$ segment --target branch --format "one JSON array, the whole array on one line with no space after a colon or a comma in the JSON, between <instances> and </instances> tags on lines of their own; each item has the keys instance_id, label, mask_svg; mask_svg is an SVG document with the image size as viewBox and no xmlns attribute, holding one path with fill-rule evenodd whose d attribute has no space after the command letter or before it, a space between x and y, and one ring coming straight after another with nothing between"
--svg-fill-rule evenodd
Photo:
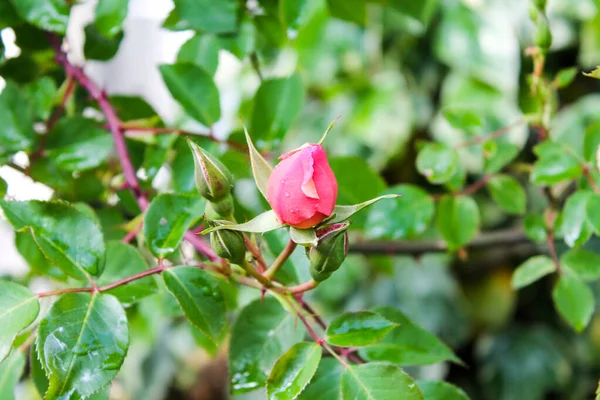
<instances>
[{"instance_id":1,"label":"branch","mask_svg":"<svg viewBox=\"0 0 600 400\"><path fill-rule=\"evenodd\" d=\"M290 239L288 243L284 249L279 255L269 268L265 271L264 276L269 278L273 278L277 272L285 263L285 262L291 255L297 246L297 245L294 241Z\"/></svg>"},{"instance_id":2,"label":"branch","mask_svg":"<svg viewBox=\"0 0 600 400\"><path fill-rule=\"evenodd\" d=\"M453 148L459 150L460 149L473 146L475 145L482 144L488 141L498 138L507 133L511 130L525 123L525 119L521 119L516 122L510 125L506 126L486 135L476 137L472 139L459 144Z\"/></svg>"},{"instance_id":3,"label":"branch","mask_svg":"<svg viewBox=\"0 0 600 400\"><path fill-rule=\"evenodd\" d=\"M228 140L221 140L214 136L212 130L205 134L193 132L177 128L148 127L140 126L131 126L127 124L121 124L121 129L126 132L126 136L134 136L140 134L153 134L157 135L162 134L175 134L185 136L204 138L212 141L216 143L224 143L231 147L245 152L247 148L244 144Z\"/></svg>"}]
</instances>

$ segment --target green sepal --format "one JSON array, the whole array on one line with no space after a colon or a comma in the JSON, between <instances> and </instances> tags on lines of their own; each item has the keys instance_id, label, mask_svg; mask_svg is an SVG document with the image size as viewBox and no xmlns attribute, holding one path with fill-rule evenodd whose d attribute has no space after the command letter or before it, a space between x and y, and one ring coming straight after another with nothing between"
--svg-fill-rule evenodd
<instances>
[{"instance_id":1,"label":"green sepal","mask_svg":"<svg viewBox=\"0 0 600 400\"><path fill-rule=\"evenodd\" d=\"M369 200L364 202L353 205L336 205L330 217L323 222L329 224L339 223L344 221L348 219L358 212L367 207L381 200L386 199L397 198L403 196L400 194L387 194Z\"/></svg>"},{"instance_id":2,"label":"green sepal","mask_svg":"<svg viewBox=\"0 0 600 400\"><path fill-rule=\"evenodd\" d=\"M200 234L207 234L219 230L225 229L229 230L253 233L263 233L278 229L284 226L277 218L276 214L272 209L259 215L253 219L247 222L239 224L223 225L215 226L204 230Z\"/></svg>"}]
</instances>

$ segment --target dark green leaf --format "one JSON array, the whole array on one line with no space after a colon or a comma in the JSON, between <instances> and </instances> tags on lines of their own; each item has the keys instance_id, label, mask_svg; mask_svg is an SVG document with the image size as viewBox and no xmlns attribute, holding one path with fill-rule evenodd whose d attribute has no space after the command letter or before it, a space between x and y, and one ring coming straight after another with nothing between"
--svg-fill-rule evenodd
<instances>
[{"instance_id":1,"label":"dark green leaf","mask_svg":"<svg viewBox=\"0 0 600 400\"><path fill-rule=\"evenodd\" d=\"M66 280L66 275L57 267L52 264L41 251L34 238L32 233L27 231L22 231L15 234L15 245L20 254L28 263L34 275L44 275L61 280Z\"/></svg>"},{"instance_id":2,"label":"dark green leaf","mask_svg":"<svg viewBox=\"0 0 600 400\"><path fill-rule=\"evenodd\" d=\"M2 198L6 195L8 187L8 186L5 180L0 177L0 198Z\"/></svg>"},{"instance_id":3,"label":"dark green leaf","mask_svg":"<svg viewBox=\"0 0 600 400\"><path fill-rule=\"evenodd\" d=\"M593 293L586 283L581 280L575 273L568 270L565 270L559 279L552 293L552 297L556 308L561 315L577 332L581 332L588 324L594 312L595 306L595 302Z\"/></svg>"},{"instance_id":4,"label":"dark green leaf","mask_svg":"<svg viewBox=\"0 0 600 400\"><path fill-rule=\"evenodd\" d=\"M26 86L25 90L31 106L33 117L40 119L48 119L53 105L54 99L57 94L57 89L56 85L52 79L48 77L43 77Z\"/></svg>"},{"instance_id":5,"label":"dark green leaf","mask_svg":"<svg viewBox=\"0 0 600 400\"><path fill-rule=\"evenodd\" d=\"M600 124L596 123L587 127L584 138L584 142L583 149L585 159L594 163L597 164L597 155L600 148Z\"/></svg>"},{"instance_id":6,"label":"dark green leaf","mask_svg":"<svg viewBox=\"0 0 600 400\"><path fill-rule=\"evenodd\" d=\"M306 385L310 382L318 367L322 352L321 346L316 343L301 342L296 344L291 348L277 360L266 383L267 395L268 399L273 400L293 400L302 392Z\"/></svg>"},{"instance_id":7,"label":"dark green leaf","mask_svg":"<svg viewBox=\"0 0 600 400\"><path fill-rule=\"evenodd\" d=\"M254 49L256 32L254 25L249 20L244 20L240 25L238 32L234 35L228 35L220 36L219 39L220 46L241 60L242 60Z\"/></svg>"},{"instance_id":8,"label":"dark green leaf","mask_svg":"<svg viewBox=\"0 0 600 400\"><path fill-rule=\"evenodd\" d=\"M372 207L369 212L366 227L366 232L370 237L377 238L393 239L412 238L422 233L426 230L434 216L435 210L434 202L430 195L419 187L412 185L397 185L386 190L386 193L396 193L403 196L395 201L388 201L377 204Z\"/></svg>"},{"instance_id":9,"label":"dark green leaf","mask_svg":"<svg viewBox=\"0 0 600 400\"><path fill-rule=\"evenodd\" d=\"M593 192L583 191L578 191L571 195L567 200L564 207L562 217L561 231L564 237L565 242L571 247L578 247L585 243L591 237L593 228L588 220L587 213L587 202Z\"/></svg>"},{"instance_id":10,"label":"dark green leaf","mask_svg":"<svg viewBox=\"0 0 600 400\"><path fill-rule=\"evenodd\" d=\"M112 59L117 53L122 40L124 36L123 32L119 32L110 37L99 31L97 26L94 24L88 24L85 28L85 32L84 55L87 60L93 60L106 61Z\"/></svg>"},{"instance_id":11,"label":"dark green leaf","mask_svg":"<svg viewBox=\"0 0 600 400\"><path fill-rule=\"evenodd\" d=\"M58 167L69 172L81 171L97 167L107 160L114 152L114 144L112 136L105 130L98 126L97 122L80 117L64 118L59 121L49 135L46 150L47 155L51 158Z\"/></svg>"},{"instance_id":12,"label":"dark green leaf","mask_svg":"<svg viewBox=\"0 0 600 400\"><path fill-rule=\"evenodd\" d=\"M112 37L121 32L121 27L127 15L129 0L99 0L95 9L95 19L94 23L99 33L107 37Z\"/></svg>"},{"instance_id":13,"label":"dark green leaf","mask_svg":"<svg viewBox=\"0 0 600 400\"><path fill-rule=\"evenodd\" d=\"M301 110L304 102L304 91L301 77L297 73L285 78L268 79L262 82L255 96L253 110L251 120L251 129L255 141L263 140L267 142L281 140L289 129L292 123Z\"/></svg>"},{"instance_id":14,"label":"dark green leaf","mask_svg":"<svg viewBox=\"0 0 600 400\"><path fill-rule=\"evenodd\" d=\"M442 361L450 360L459 363L460 361L454 354L451 349L431 333L417 325L404 314L393 307L382 306L372 309L377 313L397 324L381 341L364 347L360 351L360 355L368 361L385 361L404 366L433 364Z\"/></svg>"},{"instance_id":15,"label":"dark green leaf","mask_svg":"<svg viewBox=\"0 0 600 400\"><path fill-rule=\"evenodd\" d=\"M34 342L32 345L29 358L31 371L30 374L32 380L41 398L42 398L48 389L49 385L49 380L38 356L39 352L38 352L36 343Z\"/></svg>"},{"instance_id":16,"label":"dark green leaf","mask_svg":"<svg viewBox=\"0 0 600 400\"><path fill-rule=\"evenodd\" d=\"M209 73L206 72L203 68L193 64L187 63L177 63L172 65L164 64L159 67L160 72L167 87L175 99L190 116L206 126L211 126L221 118L219 92Z\"/></svg>"},{"instance_id":17,"label":"dark green leaf","mask_svg":"<svg viewBox=\"0 0 600 400\"><path fill-rule=\"evenodd\" d=\"M15 399L15 388L21 377L25 366L25 357L23 352L16 350L0 365L0 397L4 400L11 400Z\"/></svg>"},{"instance_id":18,"label":"dark green leaf","mask_svg":"<svg viewBox=\"0 0 600 400\"><path fill-rule=\"evenodd\" d=\"M590 224L597 234L600 233L600 195L593 193L589 195L587 200L586 207L587 219Z\"/></svg>"},{"instance_id":19,"label":"dark green leaf","mask_svg":"<svg viewBox=\"0 0 600 400\"><path fill-rule=\"evenodd\" d=\"M237 15L240 4L237 0L221 0L217 1L209 0L174 0L176 11L181 20L187 22L191 28L196 30L205 31L213 33L222 33L235 31L237 27Z\"/></svg>"},{"instance_id":20,"label":"dark green leaf","mask_svg":"<svg viewBox=\"0 0 600 400\"><path fill-rule=\"evenodd\" d=\"M40 309L37 297L26 288L15 283L4 281L0 281L0 362L9 354L14 340L17 334L34 322L38 315Z\"/></svg>"},{"instance_id":21,"label":"dark green leaf","mask_svg":"<svg viewBox=\"0 0 600 400\"><path fill-rule=\"evenodd\" d=\"M379 341L385 337L398 323L389 320L377 313L366 311L348 312L344 313L333 320L327 329L327 341L334 345L347 347L350 346L362 346Z\"/></svg>"},{"instance_id":22,"label":"dark green leaf","mask_svg":"<svg viewBox=\"0 0 600 400\"><path fill-rule=\"evenodd\" d=\"M129 334L126 313L116 298L112 296L94 293L72 293L64 296L54 303L45 318L40 322L37 340L38 356L48 375L50 382L45 398L51 400L70 398L88 397L109 384L118 372L127 352L129 341Z\"/></svg>"},{"instance_id":23,"label":"dark green leaf","mask_svg":"<svg viewBox=\"0 0 600 400\"><path fill-rule=\"evenodd\" d=\"M328 7L330 12L333 17L364 25L366 21L366 0L327 0Z\"/></svg>"},{"instance_id":24,"label":"dark green leaf","mask_svg":"<svg viewBox=\"0 0 600 400\"><path fill-rule=\"evenodd\" d=\"M335 358L322 358L320 362L317 370L314 376L308 385L300 394L297 398L299 400L323 400L338 399L339 397L341 376L343 372L343 367Z\"/></svg>"},{"instance_id":25,"label":"dark green leaf","mask_svg":"<svg viewBox=\"0 0 600 400\"><path fill-rule=\"evenodd\" d=\"M11 0L17 12L26 20L30 23L41 29L65 35L69 18L69 7L66 0L38 0L34 1L22 0Z\"/></svg>"},{"instance_id":26,"label":"dark green leaf","mask_svg":"<svg viewBox=\"0 0 600 400\"><path fill-rule=\"evenodd\" d=\"M562 181L576 178L581 175L582 169L576 157L569 152L566 148L557 143L545 141L534 148L534 151L538 158L535 164L531 177L532 182L541 185L551 185Z\"/></svg>"},{"instance_id":27,"label":"dark green leaf","mask_svg":"<svg viewBox=\"0 0 600 400\"><path fill-rule=\"evenodd\" d=\"M189 321L203 333L216 343L220 336L225 325L225 306L224 297L219 284L219 281L208 273L198 268L189 266L183 266L166 270L163 274L164 281L169 291L173 294Z\"/></svg>"},{"instance_id":28,"label":"dark green leaf","mask_svg":"<svg viewBox=\"0 0 600 400\"><path fill-rule=\"evenodd\" d=\"M487 187L493 200L503 209L507 212L513 214L524 214L526 207L526 195L524 190L518 181L513 177L506 175L498 175L491 178L488 183Z\"/></svg>"},{"instance_id":29,"label":"dark green leaf","mask_svg":"<svg viewBox=\"0 0 600 400\"><path fill-rule=\"evenodd\" d=\"M115 241L106 243L106 263L102 274L96 283L100 286L106 285L147 270L148 268L144 260L136 248L130 245ZM152 277L149 276L144 278L135 280L125 285L119 286L106 292L116 297L122 303L126 305L132 304L145 297L157 293L157 288L156 283Z\"/></svg>"},{"instance_id":30,"label":"dark green leaf","mask_svg":"<svg viewBox=\"0 0 600 400\"><path fill-rule=\"evenodd\" d=\"M277 300L271 297L262 300L256 300L244 308L238 317L232 330L230 343L229 360L229 367L233 395L254 390L263 387L276 360L294 344L302 338L302 330L296 327L293 315L287 313L281 306Z\"/></svg>"},{"instance_id":31,"label":"dark green leaf","mask_svg":"<svg viewBox=\"0 0 600 400\"><path fill-rule=\"evenodd\" d=\"M458 197L452 197L446 196L439 201L437 212L437 225L440 232L448 244L449 248L453 250L457 249L469 243L476 235L479 229L480 220L479 211L477 204L471 197L462 196Z\"/></svg>"},{"instance_id":32,"label":"dark green leaf","mask_svg":"<svg viewBox=\"0 0 600 400\"><path fill-rule=\"evenodd\" d=\"M530 214L525 216L523 223L524 230L527 237L533 241L541 243L545 241L547 237L546 225L543 216L536 214Z\"/></svg>"},{"instance_id":33,"label":"dark green leaf","mask_svg":"<svg viewBox=\"0 0 600 400\"><path fill-rule=\"evenodd\" d=\"M570 250L562 255L560 261L562 266L566 267L572 270L584 281L594 281L600 278L600 256L588 250L574 249L575 250Z\"/></svg>"},{"instance_id":34,"label":"dark green leaf","mask_svg":"<svg viewBox=\"0 0 600 400\"><path fill-rule=\"evenodd\" d=\"M102 271L104 265L105 247L102 233L95 220L73 206L62 202L43 202L39 201L9 202L0 200L0 205L4 210L6 217L16 231L22 231L28 229L32 232L37 244L50 262L63 270L67 275L80 280L87 280L90 275L98 276ZM76 236L72 232L77 232Z\"/></svg>"},{"instance_id":35,"label":"dark green leaf","mask_svg":"<svg viewBox=\"0 0 600 400\"><path fill-rule=\"evenodd\" d=\"M425 400L469 400L469 397L460 389L448 383L441 381L427 381L419 380L417 382L419 389L420 389Z\"/></svg>"},{"instance_id":36,"label":"dark green leaf","mask_svg":"<svg viewBox=\"0 0 600 400\"><path fill-rule=\"evenodd\" d=\"M213 35L204 33L198 33L183 44L180 49L177 56L177 63L191 63L199 66L206 70L210 75L214 75L217 69L219 52L219 43L218 38Z\"/></svg>"},{"instance_id":37,"label":"dark green leaf","mask_svg":"<svg viewBox=\"0 0 600 400\"><path fill-rule=\"evenodd\" d=\"M450 180L458 167L458 153L454 150L441 143L427 143L419 152L416 162L417 170L428 179L431 183L438 184L444 183Z\"/></svg>"},{"instance_id":38,"label":"dark green leaf","mask_svg":"<svg viewBox=\"0 0 600 400\"><path fill-rule=\"evenodd\" d=\"M512 279L512 287L515 289L519 289L535 282L543 277L556 271L556 266L552 259L543 255L538 255L530 258L522 264L514 271Z\"/></svg>"},{"instance_id":39,"label":"dark green leaf","mask_svg":"<svg viewBox=\"0 0 600 400\"><path fill-rule=\"evenodd\" d=\"M12 1L2 1L0 4L0 30L9 27L15 26L21 23L22 21L11 2Z\"/></svg>"},{"instance_id":40,"label":"dark green leaf","mask_svg":"<svg viewBox=\"0 0 600 400\"><path fill-rule=\"evenodd\" d=\"M349 366L343 374L341 382L341 400L424 400L423 396L413 379L400 368L391 364L381 363L369 363L367 364Z\"/></svg>"},{"instance_id":41,"label":"dark green leaf","mask_svg":"<svg viewBox=\"0 0 600 400\"><path fill-rule=\"evenodd\" d=\"M6 85L0 94L0 126L2 126L2 135L0 135L0 156L6 154L11 154L23 150L27 150L31 148L33 144L35 135L29 105L23 93L14 83L7 81Z\"/></svg>"},{"instance_id":42,"label":"dark green leaf","mask_svg":"<svg viewBox=\"0 0 600 400\"><path fill-rule=\"evenodd\" d=\"M194 221L203 215L204 207L204 201L197 196L193 195L171 194L161 194L152 201L145 214L143 227L145 236L148 242L150 249L155 256L162 258L176 250L180 243L186 231Z\"/></svg>"}]
</instances>

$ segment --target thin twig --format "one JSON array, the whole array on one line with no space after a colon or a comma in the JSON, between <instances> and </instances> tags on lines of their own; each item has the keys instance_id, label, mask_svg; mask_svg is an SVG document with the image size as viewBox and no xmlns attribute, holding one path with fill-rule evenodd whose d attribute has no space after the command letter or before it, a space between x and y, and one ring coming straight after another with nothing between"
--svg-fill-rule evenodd
<instances>
[{"instance_id":1,"label":"thin twig","mask_svg":"<svg viewBox=\"0 0 600 400\"><path fill-rule=\"evenodd\" d=\"M258 263L259 272L263 273L267 268L266 262L260 250L244 232L243 236L245 245L248 250L253 257Z\"/></svg>"},{"instance_id":2,"label":"thin twig","mask_svg":"<svg viewBox=\"0 0 600 400\"><path fill-rule=\"evenodd\" d=\"M126 124L122 124L121 127L125 132L126 136L134 136L142 134L175 134L185 136L205 138L216 143L224 143L231 147L245 152L247 148L244 144L228 140L222 140L213 135L212 129L208 134L192 132L178 128L172 128L135 126L131 126Z\"/></svg>"},{"instance_id":3,"label":"thin twig","mask_svg":"<svg viewBox=\"0 0 600 400\"><path fill-rule=\"evenodd\" d=\"M476 145L485 143L486 142L500 137L507 133L513 129L525 123L525 119L521 119L516 122L510 125L506 126L486 135L476 137L472 139L466 141L459 144L454 147L456 150Z\"/></svg>"},{"instance_id":4,"label":"thin twig","mask_svg":"<svg viewBox=\"0 0 600 400\"><path fill-rule=\"evenodd\" d=\"M290 239L288 243L284 249L275 260L272 264L266 271L263 275L269 278L273 278L277 272L285 263L285 262L291 255L297 246L297 245L294 241Z\"/></svg>"}]
</instances>

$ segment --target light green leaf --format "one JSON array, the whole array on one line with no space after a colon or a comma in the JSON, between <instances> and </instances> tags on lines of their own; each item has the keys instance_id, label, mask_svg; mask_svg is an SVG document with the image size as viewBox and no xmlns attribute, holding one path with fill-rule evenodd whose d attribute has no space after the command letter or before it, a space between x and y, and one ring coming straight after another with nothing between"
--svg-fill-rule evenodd
<instances>
[{"instance_id":1,"label":"light green leaf","mask_svg":"<svg viewBox=\"0 0 600 400\"><path fill-rule=\"evenodd\" d=\"M88 397L108 385L118 372L125 357L129 344L129 333L126 313L115 297L96 293L72 293L62 297L54 304L39 326L37 341L38 356L48 375L50 382L45 398L51 400L70 398Z\"/></svg>"},{"instance_id":2,"label":"light green leaf","mask_svg":"<svg viewBox=\"0 0 600 400\"><path fill-rule=\"evenodd\" d=\"M528 238L536 242L541 243L547 240L547 236L546 225L543 216L536 214L530 214L526 215L523 221L523 225L524 231Z\"/></svg>"},{"instance_id":3,"label":"light green leaf","mask_svg":"<svg viewBox=\"0 0 600 400\"><path fill-rule=\"evenodd\" d=\"M285 225L279 222L275 213L272 209L259 215L250 221L240 224L219 225L205 230L201 233L204 235L214 231L223 229L253 233L263 233L278 229Z\"/></svg>"},{"instance_id":4,"label":"light green leaf","mask_svg":"<svg viewBox=\"0 0 600 400\"><path fill-rule=\"evenodd\" d=\"M288 29L292 29L297 30L301 28L305 25L310 22L310 19L319 8L320 6L320 0L282 0L279 4L279 10L280 16L287 30Z\"/></svg>"},{"instance_id":5,"label":"light green leaf","mask_svg":"<svg viewBox=\"0 0 600 400\"><path fill-rule=\"evenodd\" d=\"M596 123L587 127L584 137L583 151L585 159L597 165L597 155L600 148L600 123Z\"/></svg>"},{"instance_id":6,"label":"light green leaf","mask_svg":"<svg viewBox=\"0 0 600 400\"><path fill-rule=\"evenodd\" d=\"M144 234L148 242L150 249L155 256L163 258L177 249L185 233L192 223L202 215L204 210L204 201L200 198L193 195L171 194L162 194L154 198L147 210L144 217Z\"/></svg>"},{"instance_id":7,"label":"light green leaf","mask_svg":"<svg viewBox=\"0 0 600 400\"><path fill-rule=\"evenodd\" d=\"M18 151L30 149L34 143L35 133L33 129L33 123L29 106L23 92L11 81L7 81L6 85L0 94L0 126L2 126L2 135L0 135L0 155L16 153Z\"/></svg>"},{"instance_id":8,"label":"light green leaf","mask_svg":"<svg viewBox=\"0 0 600 400\"><path fill-rule=\"evenodd\" d=\"M40 308L38 298L26 288L18 284L6 281L0 281L0 362L9 354L14 340L17 334L34 322L38 315Z\"/></svg>"},{"instance_id":9,"label":"light green leaf","mask_svg":"<svg viewBox=\"0 0 600 400\"><path fill-rule=\"evenodd\" d=\"M5 180L0 177L0 198L2 198L6 195L8 187L8 186Z\"/></svg>"},{"instance_id":10,"label":"light green leaf","mask_svg":"<svg viewBox=\"0 0 600 400\"><path fill-rule=\"evenodd\" d=\"M234 395L254 390L263 387L276 360L294 344L302 339L303 331L296 327L293 315L286 312L281 306L277 300L272 297L268 297L262 301L257 299L245 307L237 318L231 333L229 357L229 368L231 379L231 388Z\"/></svg>"},{"instance_id":11,"label":"light green leaf","mask_svg":"<svg viewBox=\"0 0 600 400\"><path fill-rule=\"evenodd\" d=\"M163 277L168 290L174 295L189 321L203 333L216 343L221 334L225 324L225 303L223 294L219 285L219 281L208 273L196 267L186 266L171 268L163 272Z\"/></svg>"},{"instance_id":12,"label":"light green leaf","mask_svg":"<svg viewBox=\"0 0 600 400\"><path fill-rule=\"evenodd\" d=\"M588 241L592 234L592 225L588 222L587 211L587 202L593 192L585 191L578 191L570 196L565 203L562 216L561 231L564 237L565 242L571 247L579 247Z\"/></svg>"},{"instance_id":13,"label":"light green leaf","mask_svg":"<svg viewBox=\"0 0 600 400\"><path fill-rule=\"evenodd\" d=\"M460 389L446 382L440 381L430 381L418 380L417 384L422 393L425 400L469 400L469 397Z\"/></svg>"},{"instance_id":14,"label":"light green leaf","mask_svg":"<svg viewBox=\"0 0 600 400\"><path fill-rule=\"evenodd\" d=\"M365 208L370 206L381 200L386 199L394 199L402 196L402 194L386 194L358 204L350 205L336 205L333 211L331 220L326 221L328 224L339 223L344 221L348 219L358 212Z\"/></svg>"},{"instance_id":15,"label":"light green leaf","mask_svg":"<svg viewBox=\"0 0 600 400\"><path fill-rule=\"evenodd\" d=\"M108 37L112 37L118 34L121 30L122 25L127 15L129 0L99 0L95 9L95 19L94 23L100 33Z\"/></svg>"},{"instance_id":16,"label":"light green leaf","mask_svg":"<svg viewBox=\"0 0 600 400\"><path fill-rule=\"evenodd\" d=\"M315 343L301 342L296 344L291 348L277 360L266 383L267 396L269 400L293 400L299 395L310 381L315 373L321 359L322 350L320 346Z\"/></svg>"},{"instance_id":17,"label":"light green leaf","mask_svg":"<svg viewBox=\"0 0 600 400\"><path fill-rule=\"evenodd\" d=\"M556 308L560 314L577 332L581 332L588 324L594 312L595 306L595 302L593 293L587 284L580 279L575 273L568 270L565 270L559 279L552 293L552 297Z\"/></svg>"},{"instance_id":18,"label":"light green leaf","mask_svg":"<svg viewBox=\"0 0 600 400\"><path fill-rule=\"evenodd\" d=\"M452 197L446 196L439 201L437 212L437 224L438 228L451 250L455 250L469 243L476 235L479 230L480 218L477 203L470 197L463 196L457 197Z\"/></svg>"},{"instance_id":19,"label":"light green leaf","mask_svg":"<svg viewBox=\"0 0 600 400\"><path fill-rule=\"evenodd\" d=\"M444 116L453 128L463 131L470 134L475 134L480 133L484 125L484 122L481 116L473 110L460 107L462 108L449 108L442 110Z\"/></svg>"},{"instance_id":20,"label":"light green leaf","mask_svg":"<svg viewBox=\"0 0 600 400\"><path fill-rule=\"evenodd\" d=\"M59 267L68 275L79 280L87 280L90 275L98 276L102 271L104 265L105 247L102 233L96 221L77 208L64 202L25 201L21 202L0 200L0 205L3 209L8 220L16 231L30 230L33 234L35 240L41 250L51 263ZM77 232L76 236L72 232Z\"/></svg>"},{"instance_id":21,"label":"light green leaf","mask_svg":"<svg viewBox=\"0 0 600 400\"><path fill-rule=\"evenodd\" d=\"M583 73L585 76L597 79L600 79L600 67L595 68L595 69L588 73L584 72Z\"/></svg>"},{"instance_id":22,"label":"light green leaf","mask_svg":"<svg viewBox=\"0 0 600 400\"><path fill-rule=\"evenodd\" d=\"M391 330L381 341L365 346L359 350L359 354L368 361L387 361L401 366L426 365L448 360L458 363L462 363L454 354L452 350L433 334L417 325L404 314L395 308L387 306L380 306L372 310L398 325Z\"/></svg>"},{"instance_id":23,"label":"light green leaf","mask_svg":"<svg viewBox=\"0 0 600 400\"><path fill-rule=\"evenodd\" d=\"M535 282L543 277L556 271L556 265L549 257L542 255L538 255L530 258L518 267L514 272L512 278L512 287L515 289L519 289L529 285Z\"/></svg>"},{"instance_id":24,"label":"light green leaf","mask_svg":"<svg viewBox=\"0 0 600 400\"><path fill-rule=\"evenodd\" d=\"M148 266L137 249L133 246L116 241L107 242L106 251L106 262L104 270L97 282L98 286L106 285L147 270ZM114 296L125 305L130 305L145 297L156 293L158 289L156 283L152 277L149 276L144 278L135 280L125 285L120 286L105 292Z\"/></svg>"},{"instance_id":25,"label":"light green leaf","mask_svg":"<svg viewBox=\"0 0 600 400\"><path fill-rule=\"evenodd\" d=\"M505 211L512 214L524 214L526 207L526 195L524 189L516 179L507 175L498 175L491 178L488 183L487 187L493 200Z\"/></svg>"},{"instance_id":26,"label":"light green leaf","mask_svg":"<svg viewBox=\"0 0 600 400\"><path fill-rule=\"evenodd\" d=\"M578 72L578 67L571 67L569 68L565 68L560 70L556 75L554 79L554 82L557 88L563 88L568 86L573 81L576 76Z\"/></svg>"},{"instance_id":27,"label":"light green leaf","mask_svg":"<svg viewBox=\"0 0 600 400\"><path fill-rule=\"evenodd\" d=\"M69 18L69 7L66 0L38 0L34 1L22 0L11 0L19 15L33 25L43 30L54 32L65 35Z\"/></svg>"},{"instance_id":28,"label":"light green leaf","mask_svg":"<svg viewBox=\"0 0 600 400\"><path fill-rule=\"evenodd\" d=\"M360 25L364 25L366 21L366 0L327 0L328 7L330 12L333 17L356 23Z\"/></svg>"},{"instance_id":29,"label":"light green leaf","mask_svg":"<svg viewBox=\"0 0 600 400\"><path fill-rule=\"evenodd\" d=\"M454 150L441 143L427 143L419 152L416 162L417 170L423 175L432 183L437 184L441 184L450 180L458 168L458 153Z\"/></svg>"},{"instance_id":30,"label":"light green leaf","mask_svg":"<svg viewBox=\"0 0 600 400\"><path fill-rule=\"evenodd\" d=\"M587 219L589 223L598 235L600 232L600 195L596 194L597 193L593 193L589 195L587 200L586 207Z\"/></svg>"},{"instance_id":31,"label":"light green leaf","mask_svg":"<svg viewBox=\"0 0 600 400\"><path fill-rule=\"evenodd\" d=\"M238 10L240 3L235 0L221 0L217 1L211 0L174 0L175 6L175 10L182 21L186 22L189 27L195 30L216 33L224 33L236 31L237 26L237 20Z\"/></svg>"},{"instance_id":32,"label":"light green leaf","mask_svg":"<svg viewBox=\"0 0 600 400\"><path fill-rule=\"evenodd\" d=\"M214 75L217 69L218 64L219 46L218 38L213 35L205 33L198 33L183 44L180 49L177 56L177 62L182 63L190 63L198 65L207 71L210 75Z\"/></svg>"},{"instance_id":33,"label":"light green leaf","mask_svg":"<svg viewBox=\"0 0 600 400\"><path fill-rule=\"evenodd\" d=\"M391 364L383 363L369 363L355 366L349 366L343 374L341 382L341 400L424 400L423 396L413 379L400 368Z\"/></svg>"},{"instance_id":34,"label":"light green leaf","mask_svg":"<svg viewBox=\"0 0 600 400\"><path fill-rule=\"evenodd\" d=\"M546 141L534 147L534 152L538 158L534 165L531 177L532 182L541 185L551 185L565 180L574 179L581 175L582 169L576 157L569 152L568 148L564 147L557 143Z\"/></svg>"},{"instance_id":35,"label":"light green leaf","mask_svg":"<svg viewBox=\"0 0 600 400\"><path fill-rule=\"evenodd\" d=\"M266 142L277 141L275 145L281 140L289 129L294 119L298 115L302 108L304 100L304 92L302 80L299 74L296 73L286 78L280 78L264 80L261 84L255 96L251 120L251 130L256 141L262 140Z\"/></svg>"},{"instance_id":36,"label":"light green leaf","mask_svg":"<svg viewBox=\"0 0 600 400\"><path fill-rule=\"evenodd\" d=\"M300 245L305 246L315 246L318 241L315 229L301 229L290 227L290 236L291 240Z\"/></svg>"},{"instance_id":37,"label":"light green leaf","mask_svg":"<svg viewBox=\"0 0 600 400\"><path fill-rule=\"evenodd\" d=\"M0 365L0 397L4 400L15 400L15 388L23 373L25 365L25 357L23 352L16 350Z\"/></svg>"},{"instance_id":38,"label":"light green leaf","mask_svg":"<svg viewBox=\"0 0 600 400\"><path fill-rule=\"evenodd\" d=\"M597 281L600 277L600 255L594 253L588 250L574 249L563 254L560 259L561 265L570 269L576 273L583 281Z\"/></svg>"},{"instance_id":39,"label":"light green leaf","mask_svg":"<svg viewBox=\"0 0 600 400\"><path fill-rule=\"evenodd\" d=\"M268 196L268 180L271 174L272 170L271 166L269 164L257 150L252 141L245 125L244 126L244 131L249 151L252 171L255 181L257 187L266 200Z\"/></svg>"},{"instance_id":40,"label":"light green leaf","mask_svg":"<svg viewBox=\"0 0 600 400\"><path fill-rule=\"evenodd\" d=\"M171 65L165 64L159 66L159 70L167 87L175 99L191 117L206 126L211 126L219 120L221 116L220 109L220 101L219 92L210 74L201 67L188 63L176 63Z\"/></svg>"},{"instance_id":41,"label":"light green leaf","mask_svg":"<svg viewBox=\"0 0 600 400\"><path fill-rule=\"evenodd\" d=\"M320 362L317 370L314 376L308 385L300 394L297 398L299 400L326 400L337 399L339 398L341 377L343 372L343 367L335 358L322 358Z\"/></svg>"},{"instance_id":42,"label":"light green leaf","mask_svg":"<svg viewBox=\"0 0 600 400\"><path fill-rule=\"evenodd\" d=\"M395 327L399 324L391 321L381 315L373 312L364 311L358 312L345 312L333 320L327 329L327 341L334 345L347 347L352 346L364 346L382 339Z\"/></svg>"},{"instance_id":43,"label":"light green leaf","mask_svg":"<svg viewBox=\"0 0 600 400\"><path fill-rule=\"evenodd\" d=\"M491 174L496 173L501 170L517 156L520 150L517 145L504 141L497 140L495 141L488 141L484 146L484 171ZM491 152L487 150L491 147L495 149Z\"/></svg>"}]
</instances>

